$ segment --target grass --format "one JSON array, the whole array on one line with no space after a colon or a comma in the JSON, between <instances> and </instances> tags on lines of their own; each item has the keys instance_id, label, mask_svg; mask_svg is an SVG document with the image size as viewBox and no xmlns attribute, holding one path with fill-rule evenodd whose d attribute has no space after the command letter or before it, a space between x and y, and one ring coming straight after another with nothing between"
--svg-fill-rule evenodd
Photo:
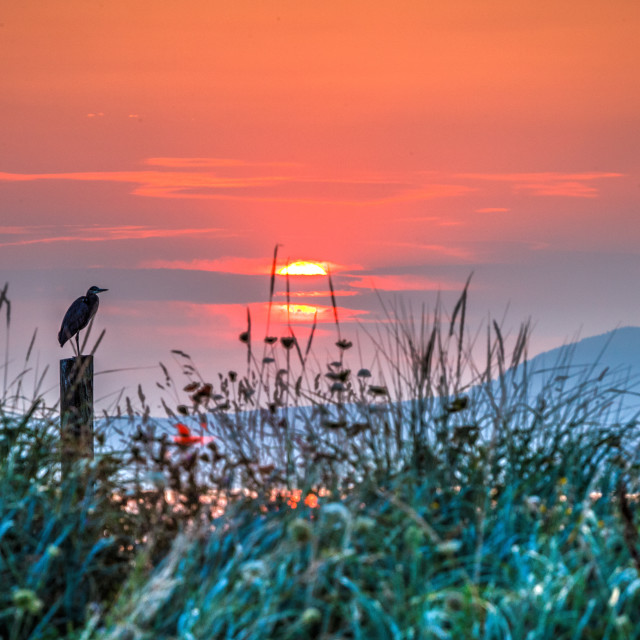
<instances>
[{"instance_id":1,"label":"grass","mask_svg":"<svg viewBox=\"0 0 640 640\"><path fill-rule=\"evenodd\" d=\"M482 366L470 355L479 351L466 326L468 283L449 317L440 308L415 320L404 311L387 308L387 320L372 338L387 378L348 367L350 349L333 300L337 335L335 361L324 371L312 371L309 363L315 327L303 346L291 325L278 340L267 331L260 359L249 313L240 341L247 351L248 372L221 374L214 383L202 379L192 358L179 350L173 353L185 378L178 383L164 366L165 407L176 433L163 433L154 421L142 389L119 412L131 425L127 448L74 464L72 473L61 475L56 412L37 395L28 400L24 392L27 376L42 377L25 362L24 372L12 382L6 360L0 427L0 636L7 639L30 638L403 638L640 638L640 563L636 495L638 491L638 422L619 413L620 385L595 366L566 374L566 362L539 376L527 364L528 324L509 340L496 322L488 326ZM0 301L10 325L6 286ZM270 302L274 296L275 267L271 276Z\"/></svg>"}]
</instances>

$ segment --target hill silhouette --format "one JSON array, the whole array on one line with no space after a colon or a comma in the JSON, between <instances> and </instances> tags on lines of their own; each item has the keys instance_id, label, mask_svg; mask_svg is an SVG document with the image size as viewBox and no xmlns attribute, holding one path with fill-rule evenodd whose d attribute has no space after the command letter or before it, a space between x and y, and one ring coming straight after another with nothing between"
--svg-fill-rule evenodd
<instances>
[{"instance_id":1,"label":"hill silhouette","mask_svg":"<svg viewBox=\"0 0 640 640\"><path fill-rule=\"evenodd\" d=\"M529 363L534 370L539 371L558 367L569 368L573 370L592 367L601 370L608 367L608 373L618 376L628 375L631 381L640 374L640 327L628 326L579 340L542 353L530 359Z\"/></svg>"},{"instance_id":2,"label":"hill silhouette","mask_svg":"<svg viewBox=\"0 0 640 640\"><path fill-rule=\"evenodd\" d=\"M529 396L531 400L540 393L545 394L552 387L548 386L556 379L566 392L579 388L585 381L596 381L600 390L610 390L612 398L620 402L615 422L627 422L637 419L640 411L640 327L628 326L579 340L542 353L530 359L527 363L530 376Z\"/></svg>"}]
</instances>

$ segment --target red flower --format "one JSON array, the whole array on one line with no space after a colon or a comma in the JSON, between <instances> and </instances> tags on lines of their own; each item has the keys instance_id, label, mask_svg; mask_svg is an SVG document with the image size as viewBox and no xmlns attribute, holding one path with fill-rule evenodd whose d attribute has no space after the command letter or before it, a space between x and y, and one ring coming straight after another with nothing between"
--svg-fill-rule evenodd
<instances>
[{"instance_id":1,"label":"red flower","mask_svg":"<svg viewBox=\"0 0 640 640\"><path fill-rule=\"evenodd\" d=\"M187 445L196 444L203 445L209 443L215 439L211 436L179 436L177 435L173 437L174 443L181 445Z\"/></svg>"},{"instance_id":2,"label":"red flower","mask_svg":"<svg viewBox=\"0 0 640 640\"><path fill-rule=\"evenodd\" d=\"M192 435L191 429L182 423L176 423L175 427L179 430L179 435L174 435L172 439L174 443L181 445L186 445L197 444L204 445L214 440L213 436L202 436ZM201 427L205 428L205 423L202 423Z\"/></svg>"},{"instance_id":3,"label":"red flower","mask_svg":"<svg viewBox=\"0 0 640 640\"><path fill-rule=\"evenodd\" d=\"M178 423L175 425L179 432L182 436L190 436L191 432L191 431L185 424L181 423Z\"/></svg>"}]
</instances>

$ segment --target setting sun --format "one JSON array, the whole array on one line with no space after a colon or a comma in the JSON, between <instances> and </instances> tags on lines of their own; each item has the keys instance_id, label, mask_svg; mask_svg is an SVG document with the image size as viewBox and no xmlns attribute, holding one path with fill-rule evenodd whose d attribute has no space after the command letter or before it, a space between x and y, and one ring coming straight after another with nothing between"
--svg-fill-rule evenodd
<instances>
[{"instance_id":1,"label":"setting sun","mask_svg":"<svg viewBox=\"0 0 640 640\"><path fill-rule=\"evenodd\" d=\"M306 276L327 275L326 270L319 263L304 261L297 261L287 265L287 266L281 268L278 272L281 275L301 275Z\"/></svg>"}]
</instances>

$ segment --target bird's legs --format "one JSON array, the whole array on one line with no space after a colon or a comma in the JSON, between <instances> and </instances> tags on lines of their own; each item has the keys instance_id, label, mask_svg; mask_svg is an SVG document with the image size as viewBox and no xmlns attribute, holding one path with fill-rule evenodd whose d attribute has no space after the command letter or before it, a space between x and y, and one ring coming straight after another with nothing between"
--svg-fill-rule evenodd
<instances>
[{"instance_id":1,"label":"bird's legs","mask_svg":"<svg viewBox=\"0 0 640 640\"><path fill-rule=\"evenodd\" d=\"M75 336L77 349L77 355L80 356L79 336L79 331L78 331Z\"/></svg>"}]
</instances>

